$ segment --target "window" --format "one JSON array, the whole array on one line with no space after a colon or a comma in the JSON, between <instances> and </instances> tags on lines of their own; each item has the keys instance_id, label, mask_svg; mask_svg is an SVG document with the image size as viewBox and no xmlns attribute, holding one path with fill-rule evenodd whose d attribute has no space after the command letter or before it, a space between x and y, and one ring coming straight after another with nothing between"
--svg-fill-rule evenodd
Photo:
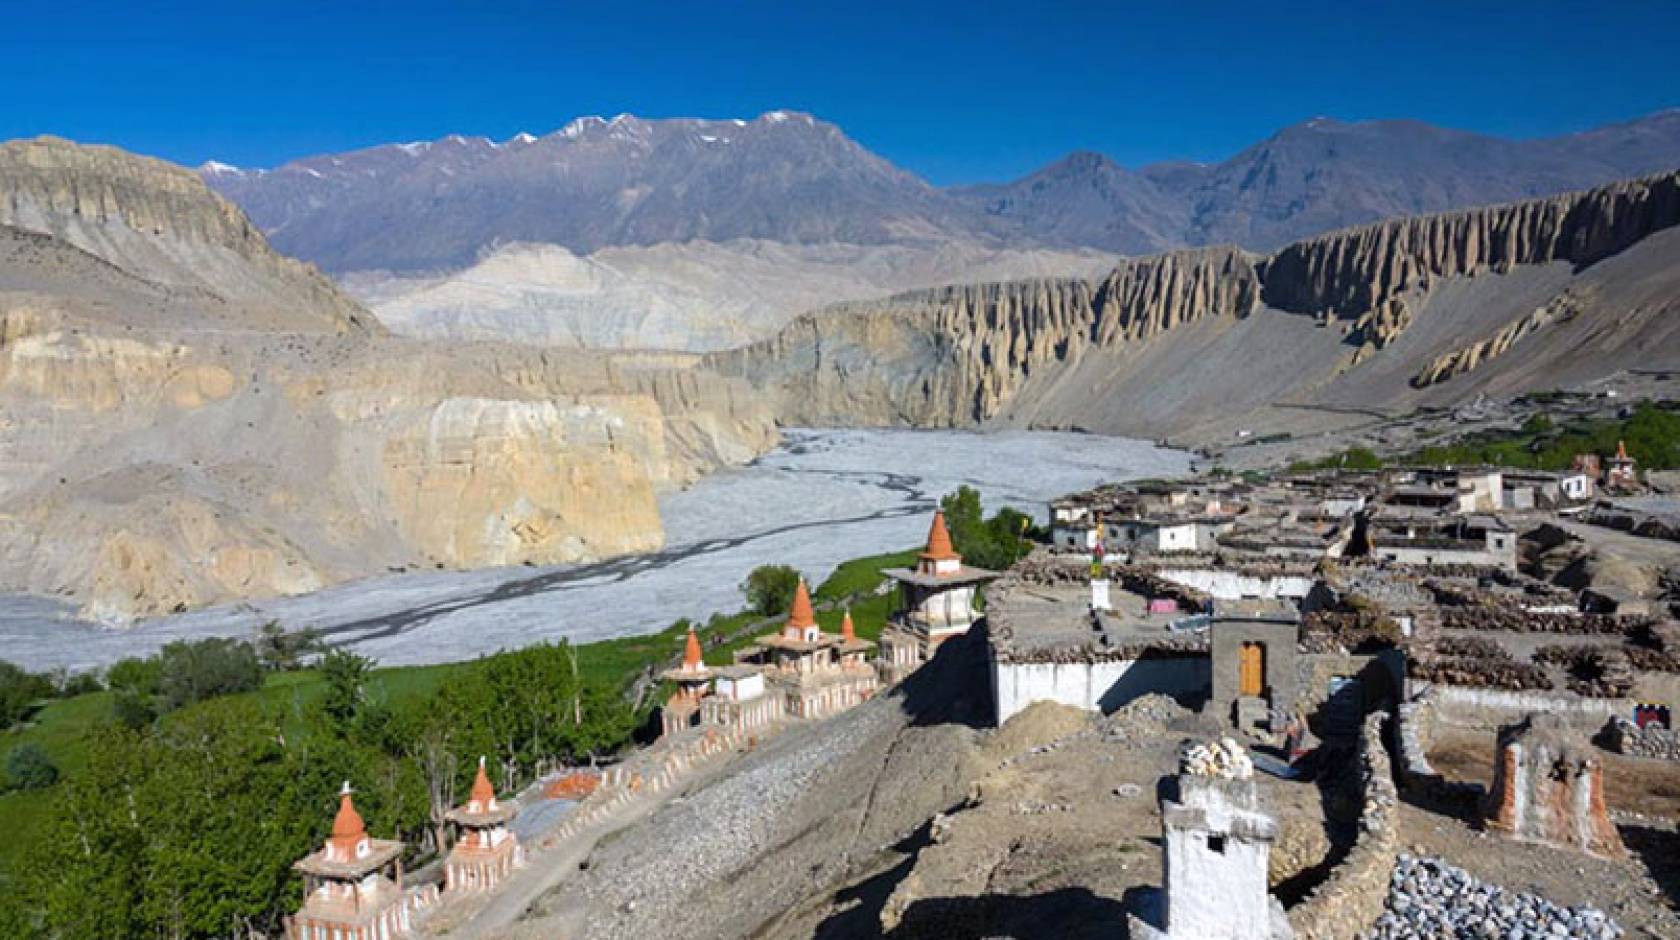
<instances>
[{"instance_id":1,"label":"window","mask_svg":"<svg viewBox=\"0 0 1680 940\"><path fill-rule=\"evenodd\" d=\"M1224 854L1226 837L1218 834L1208 836L1208 846L1211 851L1217 854Z\"/></svg>"}]
</instances>

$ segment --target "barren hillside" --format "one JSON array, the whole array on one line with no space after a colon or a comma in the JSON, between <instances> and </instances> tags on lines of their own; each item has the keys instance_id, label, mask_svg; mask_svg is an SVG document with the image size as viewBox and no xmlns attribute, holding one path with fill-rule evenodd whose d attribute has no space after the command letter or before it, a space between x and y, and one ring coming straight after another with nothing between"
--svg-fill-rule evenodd
<instances>
[{"instance_id":1,"label":"barren hillside","mask_svg":"<svg viewBox=\"0 0 1680 940\"><path fill-rule=\"evenodd\" d=\"M488 344L442 347L387 336L366 311L313 269L274 253L244 216L186 170L112 150L46 139L0 146L0 441L0 581L6 588L69 595L92 614L113 621L235 598L309 590L326 583L406 566L474 566L579 560L656 547L662 539L653 492L763 451L775 436L762 410L737 385L695 372L682 360L584 358Z\"/></svg>"},{"instance_id":2,"label":"barren hillside","mask_svg":"<svg viewBox=\"0 0 1680 940\"><path fill-rule=\"evenodd\" d=\"M770 340L712 358L719 370L747 377L774 397L782 419L796 423L910 424L931 426L1030 425L1197 440L1310 426L1315 410L1356 409L1391 411L1456 402L1483 392L1509 393L1548 388L1629 369L1680 367L1674 314L1680 297L1680 174L1666 174L1548 199L1378 224L1295 243L1264 259L1232 249L1199 249L1121 262L1104 281L1042 280L946 288L902 295L885 302L842 305L801 317Z\"/></svg>"}]
</instances>

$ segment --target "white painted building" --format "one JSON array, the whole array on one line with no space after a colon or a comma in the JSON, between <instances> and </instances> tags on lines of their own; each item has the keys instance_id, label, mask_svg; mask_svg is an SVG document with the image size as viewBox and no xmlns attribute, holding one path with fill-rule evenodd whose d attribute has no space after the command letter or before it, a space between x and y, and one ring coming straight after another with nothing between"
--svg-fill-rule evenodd
<instances>
[{"instance_id":1,"label":"white painted building","mask_svg":"<svg viewBox=\"0 0 1680 940\"><path fill-rule=\"evenodd\" d=\"M1036 701L1049 701L1106 714L1145 694L1160 693L1182 698L1204 697L1211 683L1210 659L1204 654L1167 658L1097 660L1082 662L1000 662L993 651L989 662L997 722L1000 725Z\"/></svg>"}]
</instances>

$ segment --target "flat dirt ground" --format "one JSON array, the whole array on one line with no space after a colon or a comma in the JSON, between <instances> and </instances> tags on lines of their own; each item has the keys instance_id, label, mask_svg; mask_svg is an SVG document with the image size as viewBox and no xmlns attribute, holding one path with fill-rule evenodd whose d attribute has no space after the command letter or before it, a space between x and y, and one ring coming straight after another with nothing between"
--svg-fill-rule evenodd
<instances>
[{"instance_id":1,"label":"flat dirt ground","mask_svg":"<svg viewBox=\"0 0 1680 940\"><path fill-rule=\"evenodd\" d=\"M1127 906L1161 884L1161 823L1158 784L1176 769L1179 741L1215 737L1219 728L1158 699L1101 719L1058 705L1036 704L1001 728L984 746L993 768L974 781L966 804L937 819L919 838L882 855L871 876L796 908L757 935L765 940L883 936L900 940L1009 937L1075 940L1125 937ZM1281 895L1315 879L1310 869L1323 863L1331 845L1322 824L1322 798L1317 786L1257 776L1264 804L1278 818L1282 832L1272 855L1272 883Z\"/></svg>"},{"instance_id":2,"label":"flat dirt ground","mask_svg":"<svg viewBox=\"0 0 1680 940\"><path fill-rule=\"evenodd\" d=\"M1627 859L1603 860L1575 852L1508 840L1481 828L1477 820L1450 816L1409 804L1402 809L1402 837L1411 852L1442 857L1479 877L1510 889L1540 894L1553 902L1573 906L1589 905L1607 911L1634 937L1680 938L1680 838L1673 823L1680 810L1680 764L1631 758L1599 750L1605 765L1606 798L1630 853ZM1444 725L1436 729L1428 756L1435 769L1450 779L1488 785L1492 779L1495 739L1489 731ZM1635 822L1629 814L1646 818Z\"/></svg>"}]
</instances>

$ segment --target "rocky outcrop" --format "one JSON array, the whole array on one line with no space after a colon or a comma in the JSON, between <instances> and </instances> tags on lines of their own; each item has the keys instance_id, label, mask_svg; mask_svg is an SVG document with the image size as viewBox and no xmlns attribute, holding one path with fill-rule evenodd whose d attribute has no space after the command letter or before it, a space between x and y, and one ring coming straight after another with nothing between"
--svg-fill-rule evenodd
<instances>
[{"instance_id":1,"label":"rocky outcrop","mask_svg":"<svg viewBox=\"0 0 1680 940\"><path fill-rule=\"evenodd\" d=\"M1424 388L1470 372L1486 362L1503 355L1524 338L1555 322L1574 316L1579 308L1579 303L1571 294L1565 293L1520 319L1508 325L1493 336L1473 342L1458 350L1436 358L1411 379L1413 387Z\"/></svg>"},{"instance_id":2,"label":"rocky outcrop","mask_svg":"<svg viewBox=\"0 0 1680 940\"><path fill-rule=\"evenodd\" d=\"M1144 341L1200 317L1244 317L1257 309L1262 288L1251 258L1243 252L1229 247L1216 247L1123 261L1102 281L1095 298L1096 324L1092 339L1099 346Z\"/></svg>"},{"instance_id":3,"label":"rocky outcrop","mask_svg":"<svg viewBox=\"0 0 1680 940\"><path fill-rule=\"evenodd\" d=\"M1275 350L1273 361L1299 374L1303 393L1364 363L1376 361L1414 328L1424 310L1438 317L1431 292L1452 281L1561 263L1580 273L1680 222L1680 172L1554 198L1349 229L1287 247L1263 260L1230 248L1200 249L1122 261L1102 282L1028 281L954 287L832 307L799 318L771 339L708 359L719 371L743 376L772 392L786 421L941 426L978 424L1011 412L1040 422L1081 424L1085 410L1104 415L1098 429L1123 431L1148 424L1103 401L1107 386L1144 371L1157 354L1192 368L1220 361L1221 373L1160 375L1143 392L1169 380L1231 387L1232 395L1209 397L1221 409L1272 374L1241 374L1249 365L1228 350L1226 360L1207 359L1194 351L1221 330L1262 313L1275 332L1307 317L1328 328L1329 343L1301 334L1295 351ZM1424 388L1506 350L1541 324L1491 337L1479 350L1451 347L1401 374ZM1211 415L1185 413L1180 396L1163 395L1178 425ZM1653 289L1638 316L1660 315L1662 291Z\"/></svg>"},{"instance_id":4,"label":"rocky outcrop","mask_svg":"<svg viewBox=\"0 0 1680 940\"><path fill-rule=\"evenodd\" d=\"M368 332L381 330L373 317L312 267L276 253L240 210L214 193L191 170L103 146L82 146L55 137L0 142L0 225L52 236L143 280L180 292L204 295L193 300L238 304L243 318L289 329Z\"/></svg>"},{"instance_id":5,"label":"rocky outcrop","mask_svg":"<svg viewBox=\"0 0 1680 940\"><path fill-rule=\"evenodd\" d=\"M1595 190L1532 201L1394 221L1336 232L1287 246L1261 264L1264 302L1275 308L1337 320L1354 320L1408 294L1424 291L1440 279L1563 261L1584 267L1623 250L1653 232L1680 224L1680 172L1612 184Z\"/></svg>"},{"instance_id":6,"label":"rocky outcrop","mask_svg":"<svg viewBox=\"0 0 1680 940\"><path fill-rule=\"evenodd\" d=\"M692 357L587 355L484 343L437 345L393 337L367 324L366 312L309 269L270 252L244 218L185 171L111 151L50 142L0 146L0 196L11 223L35 226L31 232L0 224L0 586L73 598L85 614L113 622L235 599L311 590L344 579L409 568L570 562L656 548L664 542L655 495L727 463L746 461L773 445L775 427L745 384L700 371Z\"/></svg>"},{"instance_id":7,"label":"rocky outcrop","mask_svg":"<svg viewBox=\"0 0 1680 940\"><path fill-rule=\"evenodd\" d=\"M851 422L945 426L982 422L995 415L1034 374L1077 357L1087 347L1112 347L1145 341L1200 317L1245 317L1258 302L1259 286L1246 255L1235 249L1217 247L1123 261L1096 286L1077 279L1046 279L948 287L898 295L885 302L838 305L801 318L769 340L707 360L723 373L757 377L766 374L787 393L791 421L809 423Z\"/></svg>"}]
</instances>

